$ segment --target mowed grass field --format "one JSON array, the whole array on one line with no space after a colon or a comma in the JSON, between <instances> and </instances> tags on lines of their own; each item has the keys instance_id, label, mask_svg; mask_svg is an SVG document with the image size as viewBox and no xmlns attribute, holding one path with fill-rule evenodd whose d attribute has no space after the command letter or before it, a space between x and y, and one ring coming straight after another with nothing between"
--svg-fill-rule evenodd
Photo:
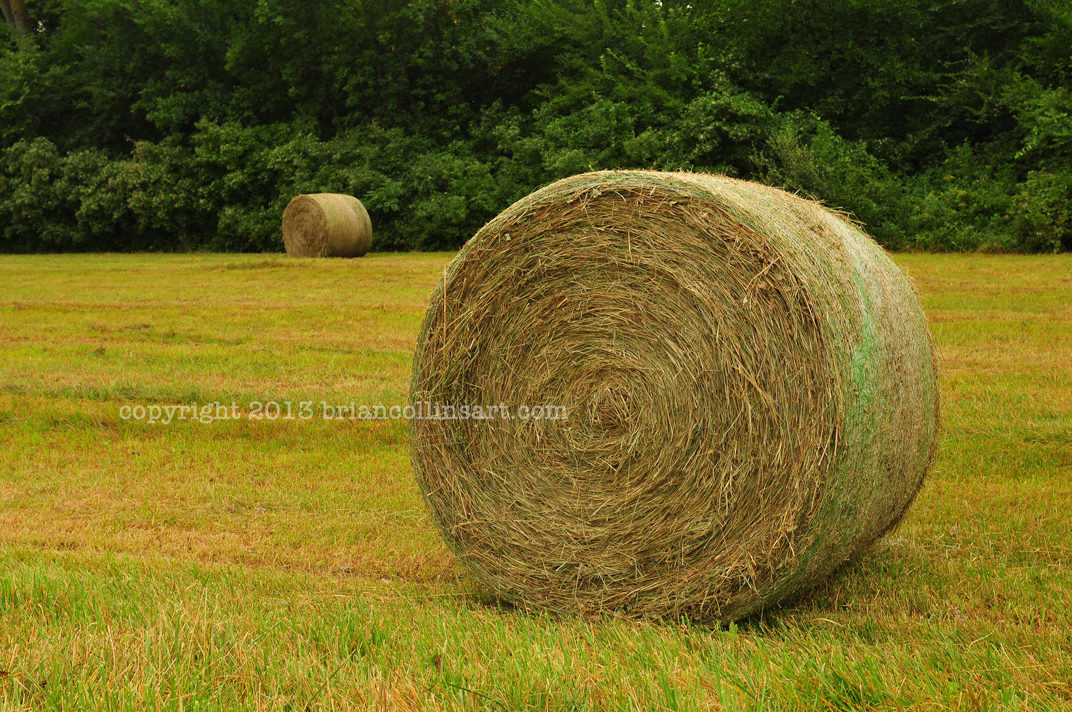
<instances>
[{"instance_id":1,"label":"mowed grass field","mask_svg":"<svg viewBox=\"0 0 1072 712\"><path fill-rule=\"evenodd\" d=\"M412 351L427 299L450 254L371 255L359 260L298 260L266 255L92 255L0 257L0 709L44 709L517 710L1072 709L1072 256L896 255L917 283L943 360L944 433L935 467L904 524L806 598L735 626L712 628L675 621L557 618L497 606L472 588L432 527L412 479L404 422L325 420L321 404L398 405L406 400ZM237 404L240 419L154 423L121 416L123 406ZM280 404L280 418L249 419L252 402ZM313 417L298 417L308 401Z\"/></svg>"}]
</instances>

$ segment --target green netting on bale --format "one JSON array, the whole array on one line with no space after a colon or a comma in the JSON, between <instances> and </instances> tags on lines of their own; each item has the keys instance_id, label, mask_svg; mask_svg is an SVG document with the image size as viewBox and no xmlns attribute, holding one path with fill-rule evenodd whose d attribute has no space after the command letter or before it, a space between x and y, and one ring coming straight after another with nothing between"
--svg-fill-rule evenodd
<instances>
[{"instance_id":1,"label":"green netting on bale","mask_svg":"<svg viewBox=\"0 0 1072 712\"><path fill-rule=\"evenodd\" d=\"M449 266L431 299L414 356L411 404L505 406L512 417L427 419L410 422L411 454L417 480L433 520L451 548L487 590L526 607L726 620L744 616L812 586L899 522L919 490L934 449L939 407L933 347L914 287L882 250L853 224L815 203L762 185L702 174L622 171L589 173L560 181L517 202L482 229ZM521 419L519 408L565 406L567 419Z\"/></svg>"}]
</instances>

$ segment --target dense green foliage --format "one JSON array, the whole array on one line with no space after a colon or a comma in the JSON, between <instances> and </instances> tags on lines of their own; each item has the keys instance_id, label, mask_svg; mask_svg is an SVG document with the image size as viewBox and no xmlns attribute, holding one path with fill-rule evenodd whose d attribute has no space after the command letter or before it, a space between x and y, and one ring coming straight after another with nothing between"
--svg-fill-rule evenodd
<instances>
[{"instance_id":1,"label":"dense green foliage","mask_svg":"<svg viewBox=\"0 0 1072 712\"><path fill-rule=\"evenodd\" d=\"M282 250L279 223L285 203L297 192L346 192L360 197L373 217L375 250L455 248L508 204L547 182L587 169L648 167L722 171L803 192L854 214L880 242L893 249L1054 251L1072 246L1072 5L1062 0L732 0L692 4L678 0L27 0L34 32L0 36L0 251L79 250Z\"/></svg>"}]
</instances>

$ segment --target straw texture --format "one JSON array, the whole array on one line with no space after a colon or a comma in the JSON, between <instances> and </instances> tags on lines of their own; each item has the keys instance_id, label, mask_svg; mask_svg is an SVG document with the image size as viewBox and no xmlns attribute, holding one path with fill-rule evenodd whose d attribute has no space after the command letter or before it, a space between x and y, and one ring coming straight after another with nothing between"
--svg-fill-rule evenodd
<instances>
[{"instance_id":1,"label":"straw texture","mask_svg":"<svg viewBox=\"0 0 1072 712\"><path fill-rule=\"evenodd\" d=\"M342 194L320 193L297 196L290 201L284 212L282 225L285 248L288 255L298 257L360 257L367 253L371 246L372 232L371 221L363 205L354 197Z\"/></svg>"},{"instance_id":2,"label":"straw texture","mask_svg":"<svg viewBox=\"0 0 1072 712\"><path fill-rule=\"evenodd\" d=\"M409 427L414 472L432 519L446 542L484 588L516 604L553 610L689 617L696 622L741 618L810 588L898 523L917 494L932 457L940 413L934 350L914 287L880 248L851 223L814 203L762 185L699 173L593 172L559 181L516 203L479 231L448 267L429 304L416 347L411 384L411 404L506 405L512 418L413 420ZM565 420L520 418L519 406L565 405Z\"/></svg>"}]
</instances>

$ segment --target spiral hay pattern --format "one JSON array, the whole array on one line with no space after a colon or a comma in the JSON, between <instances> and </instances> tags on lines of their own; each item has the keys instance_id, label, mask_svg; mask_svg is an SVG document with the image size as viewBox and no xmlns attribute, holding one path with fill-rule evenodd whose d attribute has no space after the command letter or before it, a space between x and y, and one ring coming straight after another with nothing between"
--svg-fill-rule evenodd
<instances>
[{"instance_id":1,"label":"spiral hay pattern","mask_svg":"<svg viewBox=\"0 0 1072 712\"><path fill-rule=\"evenodd\" d=\"M284 212L282 224L284 243L288 255L296 257L360 257L366 254L371 247L372 229L371 222L367 212L359 200L349 195L324 193L297 196L289 202Z\"/></svg>"},{"instance_id":2,"label":"spiral hay pattern","mask_svg":"<svg viewBox=\"0 0 1072 712\"><path fill-rule=\"evenodd\" d=\"M817 204L769 187L709 174L642 172L593 172L559 181L516 203L479 231L448 267L430 302L415 352L410 403L508 404L513 419L424 419L410 422L411 457L423 498L444 540L485 588L516 604L554 610L687 617L695 621L741 618L811 587L898 523L920 488L934 449L939 411L934 350L914 287L882 250L853 225ZM519 419L519 405L565 405L566 420Z\"/></svg>"}]
</instances>

